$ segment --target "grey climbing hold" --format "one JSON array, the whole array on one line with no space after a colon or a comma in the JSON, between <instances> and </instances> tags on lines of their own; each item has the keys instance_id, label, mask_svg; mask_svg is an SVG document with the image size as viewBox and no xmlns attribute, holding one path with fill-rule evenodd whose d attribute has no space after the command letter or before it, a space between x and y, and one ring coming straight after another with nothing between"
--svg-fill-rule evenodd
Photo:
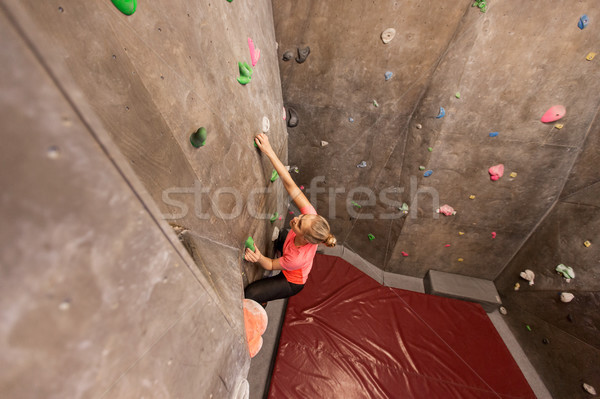
<instances>
[{"instance_id":1,"label":"grey climbing hold","mask_svg":"<svg viewBox=\"0 0 600 399\"><path fill-rule=\"evenodd\" d=\"M385 80L387 81L391 79L393 75L393 72L389 71L385 72Z\"/></svg>"},{"instance_id":2,"label":"grey climbing hold","mask_svg":"<svg viewBox=\"0 0 600 399\"><path fill-rule=\"evenodd\" d=\"M395 29L393 28L389 28L385 30L384 30L381 35L381 38L384 44L388 44L394 37L396 33Z\"/></svg>"},{"instance_id":3,"label":"grey climbing hold","mask_svg":"<svg viewBox=\"0 0 600 399\"><path fill-rule=\"evenodd\" d=\"M357 168L363 168L367 167L367 165L366 161L363 161L357 165Z\"/></svg>"},{"instance_id":4,"label":"grey climbing hold","mask_svg":"<svg viewBox=\"0 0 600 399\"><path fill-rule=\"evenodd\" d=\"M310 53L310 47L308 46L302 49L300 48L297 48L298 55L296 58L296 62L301 63L305 62L305 61Z\"/></svg>"},{"instance_id":5,"label":"grey climbing hold","mask_svg":"<svg viewBox=\"0 0 600 399\"><path fill-rule=\"evenodd\" d=\"M287 119L287 123L288 127L296 127L298 124L298 116L296 111L292 107L288 107L287 110L288 115Z\"/></svg>"},{"instance_id":6,"label":"grey climbing hold","mask_svg":"<svg viewBox=\"0 0 600 399\"><path fill-rule=\"evenodd\" d=\"M294 58L294 54L293 51L289 50L285 52L284 53L282 57L283 61L288 61Z\"/></svg>"}]
</instances>

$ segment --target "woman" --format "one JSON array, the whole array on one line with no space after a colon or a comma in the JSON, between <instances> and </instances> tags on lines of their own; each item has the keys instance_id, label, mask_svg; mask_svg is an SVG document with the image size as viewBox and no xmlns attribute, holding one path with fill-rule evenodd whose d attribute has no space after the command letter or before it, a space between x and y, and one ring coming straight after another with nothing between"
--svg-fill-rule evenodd
<instances>
[{"instance_id":1,"label":"woman","mask_svg":"<svg viewBox=\"0 0 600 399\"><path fill-rule=\"evenodd\" d=\"M257 146L270 160L282 181L284 186L296 205L300 209L301 215L290 220L290 231L286 233L282 232L276 242L275 246L283 255L279 258L273 259L263 256L255 245L255 253L247 248L245 254L245 259L251 262L257 263L266 270L283 270L276 276L256 281L248 285L245 290L245 297L253 300L266 306L266 302L277 299L293 296L302 290L312 267L314 257L319 243L332 247L336 245L336 238L331 234L328 222L321 216L317 214L314 208L293 180L290 175L273 150L266 135L260 133L255 139Z\"/></svg>"}]
</instances>

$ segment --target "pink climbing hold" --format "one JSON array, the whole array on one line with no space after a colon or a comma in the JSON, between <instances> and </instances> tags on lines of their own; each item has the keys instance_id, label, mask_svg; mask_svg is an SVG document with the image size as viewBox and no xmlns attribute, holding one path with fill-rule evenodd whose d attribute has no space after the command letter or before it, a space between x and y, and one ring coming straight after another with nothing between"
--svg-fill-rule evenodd
<instances>
[{"instance_id":1,"label":"pink climbing hold","mask_svg":"<svg viewBox=\"0 0 600 399\"><path fill-rule=\"evenodd\" d=\"M278 220L282 220L282 216L281 215L278 219Z\"/></svg>"},{"instance_id":2,"label":"pink climbing hold","mask_svg":"<svg viewBox=\"0 0 600 399\"><path fill-rule=\"evenodd\" d=\"M256 66L257 63L260 57L260 50L256 48L255 47L252 39L248 37L248 42L250 53L251 59L251 63L253 67Z\"/></svg>"},{"instance_id":3,"label":"pink climbing hold","mask_svg":"<svg viewBox=\"0 0 600 399\"><path fill-rule=\"evenodd\" d=\"M497 235L497 233L496 232L492 232L491 234L493 239L495 239Z\"/></svg>"},{"instance_id":4,"label":"pink climbing hold","mask_svg":"<svg viewBox=\"0 0 600 399\"><path fill-rule=\"evenodd\" d=\"M450 244L446 244L445 247L450 247L451 245Z\"/></svg>"},{"instance_id":5,"label":"pink climbing hold","mask_svg":"<svg viewBox=\"0 0 600 399\"><path fill-rule=\"evenodd\" d=\"M450 206L446 204L444 205L443 205L438 209L438 213L441 213L447 216L450 216L455 214L456 213L454 209Z\"/></svg>"},{"instance_id":6,"label":"pink climbing hold","mask_svg":"<svg viewBox=\"0 0 600 399\"><path fill-rule=\"evenodd\" d=\"M501 177L503 176L504 170L504 166L503 164L499 164L494 166L493 166L488 169L488 173L490 174L490 178L492 181L496 181Z\"/></svg>"},{"instance_id":7,"label":"pink climbing hold","mask_svg":"<svg viewBox=\"0 0 600 399\"><path fill-rule=\"evenodd\" d=\"M291 215L294 215L294 212L293 211L289 211L290 216Z\"/></svg>"},{"instance_id":8,"label":"pink climbing hold","mask_svg":"<svg viewBox=\"0 0 600 399\"><path fill-rule=\"evenodd\" d=\"M566 108L564 106L560 105L555 105L548 109L542 117L540 122L553 122L558 120L565 116L566 112Z\"/></svg>"},{"instance_id":9,"label":"pink climbing hold","mask_svg":"<svg viewBox=\"0 0 600 399\"><path fill-rule=\"evenodd\" d=\"M408 257L409 255L409 254L403 251L401 253L404 257Z\"/></svg>"},{"instance_id":10,"label":"pink climbing hold","mask_svg":"<svg viewBox=\"0 0 600 399\"><path fill-rule=\"evenodd\" d=\"M286 120L286 111L284 106L283 109L283 120Z\"/></svg>"},{"instance_id":11,"label":"pink climbing hold","mask_svg":"<svg viewBox=\"0 0 600 399\"><path fill-rule=\"evenodd\" d=\"M305 187L302 185L298 187L301 189L299 190L304 190Z\"/></svg>"}]
</instances>

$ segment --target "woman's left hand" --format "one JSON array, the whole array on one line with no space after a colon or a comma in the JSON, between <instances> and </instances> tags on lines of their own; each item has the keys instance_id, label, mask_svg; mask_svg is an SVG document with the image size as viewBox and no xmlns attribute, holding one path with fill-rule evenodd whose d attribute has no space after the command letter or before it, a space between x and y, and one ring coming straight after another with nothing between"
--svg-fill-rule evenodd
<instances>
[{"instance_id":1,"label":"woman's left hand","mask_svg":"<svg viewBox=\"0 0 600 399\"><path fill-rule=\"evenodd\" d=\"M257 246L255 244L255 252L253 252L248 248L246 248L245 253L245 259L248 261L253 262L255 263L259 261L262 255Z\"/></svg>"}]
</instances>

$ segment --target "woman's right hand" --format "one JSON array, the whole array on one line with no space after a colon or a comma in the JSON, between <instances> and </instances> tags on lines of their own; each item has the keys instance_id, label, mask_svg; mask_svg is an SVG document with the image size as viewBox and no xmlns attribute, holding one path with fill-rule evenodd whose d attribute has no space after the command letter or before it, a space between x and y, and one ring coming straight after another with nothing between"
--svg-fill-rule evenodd
<instances>
[{"instance_id":1,"label":"woman's right hand","mask_svg":"<svg viewBox=\"0 0 600 399\"><path fill-rule=\"evenodd\" d=\"M268 155L273 154L274 154L274 152L269 142L268 136L264 133L260 133L255 137L255 141L259 149L264 153Z\"/></svg>"}]
</instances>

